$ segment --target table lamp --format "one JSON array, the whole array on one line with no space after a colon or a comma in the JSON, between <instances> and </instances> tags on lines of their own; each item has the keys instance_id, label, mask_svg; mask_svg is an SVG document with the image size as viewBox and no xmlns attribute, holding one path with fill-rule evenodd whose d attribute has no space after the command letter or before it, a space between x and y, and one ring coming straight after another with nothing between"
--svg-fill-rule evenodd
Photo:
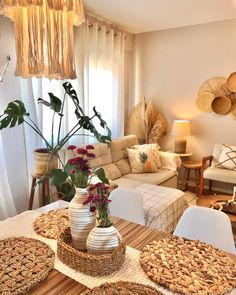
<instances>
[{"instance_id":1,"label":"table lamp","mask_svg":"<svg viewBox=\"0 0 236 295\"><path fill-rule=\"evenodd\" d=\"M186 153L186 146L187 142L184 136L187 136L191 134L190 129L190 121L186 120L174 120L174 121L171 134L175 136L176 136L175 143L175 153L183 154Z\"/></svg>"}]
</instances>

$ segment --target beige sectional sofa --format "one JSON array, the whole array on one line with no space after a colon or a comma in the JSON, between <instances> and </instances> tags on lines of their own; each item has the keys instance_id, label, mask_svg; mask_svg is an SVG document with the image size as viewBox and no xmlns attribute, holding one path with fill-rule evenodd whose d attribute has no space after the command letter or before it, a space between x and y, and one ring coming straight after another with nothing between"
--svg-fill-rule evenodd
<instances>
[{"instance_id":1,"label":"beige sectional sofa","mask_svg":"<svg viewBox=\"0 0 236 295\"><path fill-rule=\"evenodd\" d=\"M148 183L158 185L175 188L177 187L177 173L176 169L178 165L180 165L181 161L178 155L174 153L160 151L159 154L161 162L161 166L157 172L149 173L142 173L138 174L134 173L131 173L131 169L130 164L128 159L127 148L131 148L133 146L138 144L137 136L133 135L128 135L112 140L111 146L109 147L105 144L100 143L96 143L94 152L96 156L93 160L90 161L92 168L103 167L105 171L107 178L114 181L119 187L130 188L134 188L144 183ZM73 157L70 150L68 151L66 157L67 159Z\"/></svg>"}]
</instances>

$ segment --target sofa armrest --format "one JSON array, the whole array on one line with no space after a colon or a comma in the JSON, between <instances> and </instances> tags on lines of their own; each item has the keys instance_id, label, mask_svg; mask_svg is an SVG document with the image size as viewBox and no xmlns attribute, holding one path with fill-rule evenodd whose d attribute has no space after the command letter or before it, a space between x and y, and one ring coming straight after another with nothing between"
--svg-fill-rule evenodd
<instances>
[{"instance_id":1,"label":"sofa armrest","mask_svg":"<svg viewBox=\"0 0 236 295\"><path fill-rule=\"evenodd\" d=\"M175 153L169 152L167 152L159 151L159 154L161 162L161 168L166 169L173 171L176 171L179 166L180 168L181 163L181 159L179 155Z\"/></svg>"}]
</instances>

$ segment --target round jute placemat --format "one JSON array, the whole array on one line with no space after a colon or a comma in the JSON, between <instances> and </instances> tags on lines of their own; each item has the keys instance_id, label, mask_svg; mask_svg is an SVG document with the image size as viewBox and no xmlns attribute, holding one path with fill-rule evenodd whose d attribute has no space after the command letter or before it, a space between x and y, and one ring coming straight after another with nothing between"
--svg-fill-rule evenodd
<instances>
[{"instance_id":1,"label":"round jute placemat","mask_svg":"<svg viewBox=\"0 0 236 295\"><path fill-rule=\"evenodd\" d=\"M195 240L189 240L178 237L171 237L152 242L144 248L140 256L140 263L147 276L157 283L164 286L172 291L178 292L182 294L202 294L206 295L211 294L217 295L224 294L236 287L236 266L233 260L226 252L219 250L208 244Z\"/></svg>"},{"instance_id":2,"label":"round jute placemat","mask_svg":"<svg viewBox=\"0 0 236 295\"><path fill-rule=\"evenodd\" d=\"M66 218L61 219L61 216L68 216L68 208L59 208L61 209L52 210L47 213L45 213L36 218L33 224L34 229L37 233L38 234L47 238L56 239L57 239L57 235L59 234L59 231L69 226L69 222ZM58 226L60 226L60 230L59 230Z\"/></svg>"},{"instance_id":3,"label":"round jute placemat","mask_svg":"<svg viewBox=\"0 0 236 295\"><path fill-rule=\"evenodd\" d=\"M49 246L38 240L22 237L13 238L8 238L0 241L0 294L16 295L25 293L48 277L49 272L53 269L55 254Z\"/></svg>"},{"instance_id":4,"label":"round jute placemat","mask_svg":"<svg viewBox=\"0 0 236 295\"><path fill-rule=\"evenodd\" d=\"M161 295L163 294L156 289L150 286L137 283L133 282L117 281L119 282L111 283L105 283L101 285L90 290L88 290L82 293L82 295Z\"/></svg>"}]
</instances>

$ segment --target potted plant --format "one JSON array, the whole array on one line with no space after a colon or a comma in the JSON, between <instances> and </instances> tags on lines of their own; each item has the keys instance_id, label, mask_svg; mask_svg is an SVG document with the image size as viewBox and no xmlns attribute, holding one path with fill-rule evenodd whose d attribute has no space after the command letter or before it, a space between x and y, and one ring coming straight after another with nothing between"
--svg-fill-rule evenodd
<instances>
[{"instance_id":1,"label":"potted plant","mask_svg":"<svg viewBox=\"0 0 236 295\"><path fill-rule=\"evenodd\" d=\"M21 124L24 123L34 130L41 138L46 148L42 151L44 155L49 153L49 158L47 157L45 161L46 165L45 169L42 168L41 161L37 167L41 167L38 170L39 174L48 177L52 177L52 174L54 170L53 179L56 183L55 177L59 175L61 171L54 171L55 165L55 158L59 160L62 166L64 166L59 156L59 152L61 149L69 140L73 136L81 129L89 130L92 135L100 142L109 144L111 140L111 132L106 123L97 111L95 107L93 109L94 114L91 116L87 116L84 112L81 106L75 90L69 82L63 83L64 92L64 96L62 100L57 97L52 93L48 93L50 101L47 101L39 98L37 103L41 103L50 109L53 113L51 125L51 137L50 141L46 139L42 131L32 119L27 111L23 102L19 100L17 100L10 102L2 115L0 115L0 130L8 127L12 128ZM65 103L66 99L71 99L74 105L74 112L77 120L74 126L69 131L66 135L62 135L61 129L64 117ZM97 119L104 130L106 134L104 135L99 133L93 123L93 119ZM65 185L65 195L67 192L68 186ZM56 117L59 117L58 124L56 124ZM50 164L54 163L54 165Z\"/></svg>"},{"instance_id":2,"label":"potted plant","mask_svg":"<svg viewBox=\"0 0 236 295\"><path fill-rule=\"evenodd\" d=\"M102 182L100 182L90 187L90 193L88 197L84 202L85 205L89 203L90 208L90 212L96 212L97 225L91 231L88 236L86 244L87 248L87 251L96 254L100 254L112 252L114 248L118 246L122 239L120 234L116 228L112 224L109 218L109 204L112 200L109 200L109 186L108 186Z\"/></svg>"}]
</instances>

